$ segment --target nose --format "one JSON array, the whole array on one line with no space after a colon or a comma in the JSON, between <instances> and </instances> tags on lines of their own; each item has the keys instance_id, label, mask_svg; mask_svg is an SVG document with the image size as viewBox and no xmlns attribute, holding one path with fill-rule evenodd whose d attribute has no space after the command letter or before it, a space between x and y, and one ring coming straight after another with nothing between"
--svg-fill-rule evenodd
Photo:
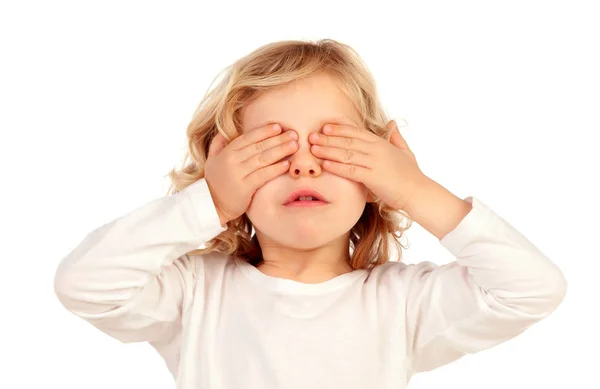
<instances>
[{"instance_id":1,"label":"nose","mask_svg":"<svg viewBox=\"0 0 600 389\"><path fill-rule=\"evenodd\" d=\"M309 134L304 139L300 135L298 141L298 148L295 153L288 157L290 164L289 173L294 177L317 177L322 174L321 163L322 161L313 154L310 149L311 145L308 139Z\"/></svg>"}]
</instances>

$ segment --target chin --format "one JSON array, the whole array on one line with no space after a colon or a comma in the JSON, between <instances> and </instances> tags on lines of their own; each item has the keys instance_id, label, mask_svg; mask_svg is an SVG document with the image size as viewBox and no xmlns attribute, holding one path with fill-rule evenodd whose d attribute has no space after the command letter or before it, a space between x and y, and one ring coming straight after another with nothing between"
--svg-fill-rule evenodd
<instances>
[{"instance_id":1,"label":"chin","mask_svg":"<svg viewBox=\"0 0 600 389\"><path fill-rule=\"evenodd\" d=\"M326 245L346 234L352 226L347 229L341 229L338 231L322 228L316 230L311 228L298 227L294 226L284 227L279 224L275 226L271 225L264 226L262 230L258 224L254 227L261 244L268 242L269 244L299 250L309 250L325 246Z\"/></svg>"}]
</instances>

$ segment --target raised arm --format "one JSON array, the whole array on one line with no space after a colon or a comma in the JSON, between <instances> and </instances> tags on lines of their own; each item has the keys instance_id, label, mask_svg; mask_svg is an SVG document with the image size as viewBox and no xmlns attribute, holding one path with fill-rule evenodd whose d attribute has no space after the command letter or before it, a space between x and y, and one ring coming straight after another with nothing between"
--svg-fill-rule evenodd
<instances>
[{"instance_id":1,"label":"raised arm","mask_svg":"<svg viewBox=\"0 0 600 389\"><path fill-rule=\"evenodd\" d=\"M428 261L406 267L407 291L406 316L412 372L428 371L453 361L467 354L484 350L517 336L535 323L551 314L562 301L566 293L567 283L561 271L523 235L474 196L463 199L473 207L464 215L462 205L450 196L448 192L438 188L428 195L438 201L429 208L406 210L418 223L420 218L430 232L436 231L441 244L456 257L456 261L440 266ZM437 219L441 224L436 224L435 210L440 213ZM420 200L426 205L426 195Z\"/></svg>"},{"instance_id":2,"label":"raised arm","mask_svg":"<svg viewBox=\"0 0 600 389\"><path fill-rule=\"evenodd\" d=\"M201 179L176 194L156 199L89 233L84 240L62 260L57 269L54 282L55 293L62 304L71 312L89 322L105 333L124 342L155 341L167 339L177 330L182 312L190 302L195 283L202 282L202 261L192 261L186 254L226 230L221 224L205 180Z\"/></svg>"}]
</instances>

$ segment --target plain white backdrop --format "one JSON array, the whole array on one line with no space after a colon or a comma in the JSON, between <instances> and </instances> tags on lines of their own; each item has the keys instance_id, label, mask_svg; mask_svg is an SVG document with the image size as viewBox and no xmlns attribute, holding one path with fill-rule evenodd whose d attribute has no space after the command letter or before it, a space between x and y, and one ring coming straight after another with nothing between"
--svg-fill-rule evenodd
<instances>
[{"instance_id":1,"label":"plain white backdrop","mask_svg":"<svg viewBox=\"0 0 600 389\"><path fill-rule=\"evenodd\" d=\"M166 172L178 165L186 145L185 128L210 83L221 69L263 44L276 40L333 38L353 46L365 60L376 79L384 107L399 124L423 171L460 197L475 195L528 237L562 269L568 281L567 297L552 315L513 340L413 378L409 388L600 388L597 370L599 341L598 242L600 208L598 135L600 131L600 14L596 1L438 1L388 2L282 1L168 2L123 0L96 2L70 1L6 1L0 5L0 155L3 180L0 220L2 234L0 388L172 388L174 383L159 355L147 344L121 344L63 309L53 292L53 275L58 264L90 231L167 192ZM414 223L407 235L411 248L403 254L408 263L429 260L441 264L454 260L433 236Z\"/></svg>"}]
</instances>

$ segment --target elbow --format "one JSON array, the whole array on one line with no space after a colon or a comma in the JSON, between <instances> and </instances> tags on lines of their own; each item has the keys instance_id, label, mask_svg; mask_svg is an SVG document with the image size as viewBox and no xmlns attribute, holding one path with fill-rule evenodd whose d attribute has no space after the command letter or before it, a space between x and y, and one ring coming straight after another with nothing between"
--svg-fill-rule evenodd
<instances>
[{"instance_id":1,"label":"elbow","mask_svg":"<svg viewBox=\"0 0 600 389\"><path fill-rule=\"evenodd\" d=\"M85 273L80 272L79 270L63 261L57 270L54 276L53 285L54 294L62 305L69 311L77 315L81 315L92 308L91 299L97 299L96 294L91 287L91 283L89 277L84 277Z\"/></svg>"},{"instance_id":2,"label":"elbow","mask_svg":"<svg viewBox=\"0 0 600 389\"><path fill-rule=\"evenodd\" d=\"M547 278L547 294L549 297L549 303L552 310L556 309L562 302L566 295L568 287L567 281L563 273L555 266L554 269L551 273Z\"/></svg>"},{"instance_id":3,"label":"elbow","mask_svg":"<svg viewBox=\"0 0 600 389\"><path fill-rule=\"evenodd\" d=\"M56 296L63 306L70 311L74 302L73 296L77 286L82 281L77 281L77 276L82 274L77 267L78 259L74 256L75 250L62 259L55 270L53 282L53 290Z\"/></svg>"},{"instance_id":4,"label":"elbow","mask_svg":"<svg viewBox=\"0 0 600 389\"><path fill-rule=\"evenodd\" d=\"M510 287L503 290L497 290L490 294L494 297L490 306L495 307L504 315L508 312L511 316L520 321L522 320L528 323L534 323L548 316L559 307L566 295L568 284L563 274L556 266L551 263L547 266L549 262L545 262L545 266L539 267L536 269L529 269L526 275L513 280Z\"/></svg>"},{"instance_id":5,"label":"elbow","mask_svg":"<svg viewBox=\"0 0 600 389\"><path fill-rule=\"evenodd\" d=\"M531 286L530 298L521 299L525 306L523 314L532 315L540 319L548 316L560 306L566 295L568 286L565 278L563 274L554 264L550 263L550 267L545 267L538 272L538 277L535 278Z\"/></svg>"},{"instance_id":6,"label":"elbow","mask_svg":"<svg viewBox=\"0 0 600 389\"><path fill-rule=\"evenodd\" d=\"M111 291L87 287L87 280L82 280L75 274L63 274L54 278L54 293L61 304L70 312L84 319L98 319L112 315L116 315L124 304L118 304L116 300L111 298Z\"/></svg>"},{"instance_id":7,"label":"elbow","mask_svg":"<svg viewBox=\"0 0 600 389\"><path fill-rule=\"evenodd\" d=\"M530 314L540 318L548 316L561 304L565 297L568 286L564 275L557 265L548 258L542 255L536 265L528 270L529 275L522 279L523 292L520 300L522 301L524 314Z\"/></svg>"},{"instance_id":8,"label":"elbow","mask_svg":"<svg viewBox=\"0 0 600 389\"><path fill-rule=\"evenodd\" d=\"M54 277L53 288L55 296L56 296L61 304L66 308L71 311L73 307L74 299L71 297L73 289L72 283L70 280L71 278L68 273L64 272L59 269L56 273Z\"/></svg>"},{"instance_id":9,"label":"elbow","mask_svg":"<svg viewBox=\"0 0 600 389\"><path fill-rule=\"evenodd\" d=\"M544 310L551 312L559 306L565 298L568 286L565 276L555 263L545 256L542 257L541 265L537 271L535 289L539 290L539 296L542 301L545 301L546 309Z\"/></svg>"}]
</instances>

